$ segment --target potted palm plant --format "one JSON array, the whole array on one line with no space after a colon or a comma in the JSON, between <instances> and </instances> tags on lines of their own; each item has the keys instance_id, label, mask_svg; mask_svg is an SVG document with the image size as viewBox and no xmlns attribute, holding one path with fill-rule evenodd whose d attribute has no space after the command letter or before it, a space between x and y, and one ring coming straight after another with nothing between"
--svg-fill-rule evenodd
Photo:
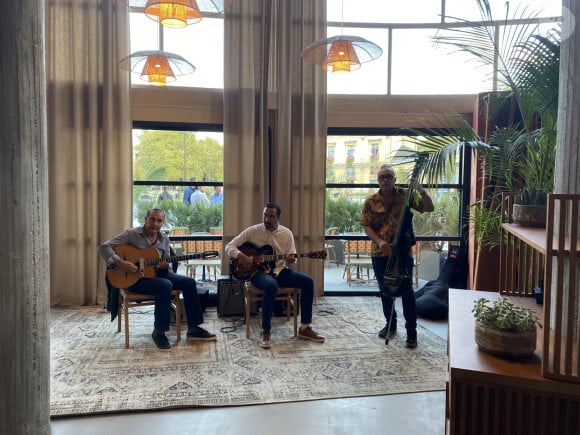
<instances>
[{"instance_id":1,"label":"potted palm plant","mask_svg":"<svg viewBox=\"0 0 580 435\"><path fill-rule=\"evenodd\" d=\"M517 192L520 202L541 198L553 189L556 136L559 66L560 31L558 25L543 34L538 33L537 13L528 13L526 9L505 17L506 22L512 18L522 20L523 24L516 26L505 26L500 40L488 0L476 0L482 20L475 22L454 18L468 24L470 27L446 29L434 37L435 44L470 54L480 63L497 71L497 80L493 83L494 91L480 95L480 101L485 107L480 111L486 115L483 124L490 127L480 134L458 114L445 115L443 120L448 127L442 138L441 131L434 131L429 135L420 136L416 141L418 152L430 154L419 174L424 183L438 184L456 160L456 153L467 147L477 152L484 180L481 198L471 206L472 231L478 241L478 254L475 262L477 271L481 252L501 242L499 230L503 217L501 213L501 194L507 192ZM532 188L543 195L530 195L526 188Z\"/></svg>"}]
</instances>

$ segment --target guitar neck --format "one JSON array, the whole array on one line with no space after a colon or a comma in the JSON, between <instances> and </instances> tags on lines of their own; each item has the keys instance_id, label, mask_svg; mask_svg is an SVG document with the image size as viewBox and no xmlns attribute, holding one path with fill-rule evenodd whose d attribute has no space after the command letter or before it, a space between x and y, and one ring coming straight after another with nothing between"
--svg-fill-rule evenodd
<instances>
[{"instance_id":1,"label":"guitar neck","mask_svg":"<svg viewBox=\"0 0 580 435\"><path fill-rule=\"evenodd\" d=\"M176 256L168 256L160 258L155 258L146 260L146 265L152 266L164 261L170 263L176 261L178 262L186 260L195 259L203 257L203 254L197 253L190 253L192 254L187 254Z\"/></svg>"},{"instance_id":2,"label":"guitar neck","mask_svg":"<svg viewBox=\"0 0 580 435\"><path fill-rule=\"evenodd\" d=\"M263 260L264 261L274 261L278 260L283 259L288 255L292 255L296 258L299 258L308 256L310 254L304 253L300 254L294 254L274 255L266 255L256 256Z\"/></svg>"}]
</instances>

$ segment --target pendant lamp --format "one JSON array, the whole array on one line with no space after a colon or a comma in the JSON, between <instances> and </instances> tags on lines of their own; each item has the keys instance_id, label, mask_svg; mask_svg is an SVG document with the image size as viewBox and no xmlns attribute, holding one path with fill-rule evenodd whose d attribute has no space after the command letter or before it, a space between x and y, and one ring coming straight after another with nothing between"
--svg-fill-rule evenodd
<instances>
[{"instance_id":1,"label":"pendant lamp","mask_svg":"<svg viewBox=\"0 0 580 435\"><path fill-rule=\"evenodd\" d=\"M320 65L324 71L338 72L348 72L360 68L361 64L367 62L374 60L381 56L383 51L378 45L362 37L356 36L343 35L341 26L341 35L315 41L306 47L302 52L301 56L305 61ZM341 0L341 23L344 23L344 5Z\"/></svg>"},{"instance_id":2,"label":"pendant lamp","mask_svg":"<svg viewBox=\"0 0 580 435\"><path fill-rule=\"evenodd\" d=\"M204 12L219 13L223 12L223 6L224 0L119 0L134 10L142 10L148 17L161 24L167 27L176 28L181 28L199 22L202 18Z\"/></svg>"},{"instance_id":3,"label":"pendant lamp","mask_svg":"<svg viewBox=\"0 0 580 435\"><path fill-rule=\"evenodd\" d=\"M121 67L134 73L138 73L141 79L152 85L160 86L164 86L168 83L176 80L176 76L189 74L194 72L196 68L184 58L178 55L160 50L152 50L148 51L139 51L123 58L119 63Z\"/></svg>"},{"instance_id":4,"label":"pendant lamp","mask_svg":"<svg viewBox=\"0 0 580 435\"><path fill-rule=\"evenodd\" d=\"M306 61L320 65L323 70L333 72L348 72L360 68L361 64L367 62L374 60L381 56L383 52L379 46L372 42L364 38L357 36L342 35L316 41L312 43L303 50L302 54L302 58Z\"/></svg>"}]
</instances>

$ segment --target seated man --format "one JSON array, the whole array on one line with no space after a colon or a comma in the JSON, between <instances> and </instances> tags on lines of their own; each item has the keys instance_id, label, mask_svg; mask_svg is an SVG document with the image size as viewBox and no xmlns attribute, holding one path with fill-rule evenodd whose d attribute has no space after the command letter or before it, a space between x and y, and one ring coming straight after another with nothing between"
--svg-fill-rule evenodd
<instances>
[{"instance_id":1,"label":"seated man","mask_svg":"<svg viewBox=\"0 0 580 435\"><path fill-rule=\"evenodd\" d=\"M203 321L203 316L194 278L174 273L169 267L169 263L161 260L156 267L156 276L152 278L141 278L134 284L125 289L130 292L154 295L155 299L153 340L156 346L163 351L172 348L165 334L169 328L171 304L171 293L174 288L182 291L188 325L187 340L215 341L217 337L199 326ZM162 259L170 255L169 237L161 231L165 218L164 212L158 208L153 208L147 212L144 225L140 227L127 229L99 246L99 253L105 259L108 268L119 268L130 273L138 273L138 268L135 263L123 260L115 252L114 248L120 245L128 245L138 249L153 247L159 251Z\"/></svg>"},{"instance_id":2,"label":"seated man","mask_svg":"<svg viewBox=\"0 0 580 435\"><path fill-rule=\"evenodd\" d=\"M273 270L258 270L251 278L251 283L264 292L262 303L262 330L260 344L261 348L268 349L271 345L271 321L275 304L275 297L279 287L293 287L301 289L300 307L301 321L298 337L323 344L325 338L312 329L310 325L312 318L312 310L314 286L312 277L304 273L293 270L290 266L296 265L296 250L292 232L287 228L279 224L281 209L277 204L267 203L263 212L263 223L258 224L248 227L226 245L225 250L227 255L238 260L240 266L249 270L255 265L252 259L239 249L244 243L252 243L257 249L268 245L273 248L275 255L286 256L276 266Z\"/></svg>"}]
</instances>

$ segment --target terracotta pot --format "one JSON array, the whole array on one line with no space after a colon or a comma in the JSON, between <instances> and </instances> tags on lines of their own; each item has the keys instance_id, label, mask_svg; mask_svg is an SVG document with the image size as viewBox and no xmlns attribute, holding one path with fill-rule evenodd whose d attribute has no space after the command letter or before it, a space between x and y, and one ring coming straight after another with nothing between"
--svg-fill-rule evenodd
<instances>
[{"instance_id":1,"label":"terracotta pot","mask_svg":"<svg viewBox=\"0 0 580 435\"><path fill-rule=\"evenodd\" d=\"M502 330L482 324L476 321L475 324L475 341L479 348L481 350L494 355L506 358L523 358L528 357L534 354L536 347L537 330L518 332Z\"/></svg>"},{"instance_id":2,"label":"terracotta pot","mask_svg":"<svg viewBox=\"0 0 580 435\"><path fill-rule=\"evenodd\" d=\"M531 205L513 204L513 219L516 224L524 226L545 227L546 223L547 205Z\"/></svg>"}]
</instances>

